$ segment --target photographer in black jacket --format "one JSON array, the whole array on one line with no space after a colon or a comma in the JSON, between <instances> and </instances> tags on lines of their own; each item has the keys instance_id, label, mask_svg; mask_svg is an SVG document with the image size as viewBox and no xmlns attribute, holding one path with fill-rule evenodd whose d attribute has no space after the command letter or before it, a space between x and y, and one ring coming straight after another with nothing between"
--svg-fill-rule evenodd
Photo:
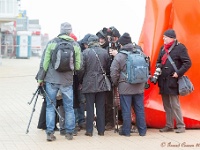
<instances>
[{"instance_id":1,"label":"photographer in black jacket","mask_svg":"<svg viewBox=\"0 0 200 150\"><path fill-rule=\"evenodd\" d=\"M109 67L111 66L112 61L114 57L118 52L118 48L119 48L117 44L118 38L119 40L120 34L119 32L115 27L111 26L113 27L106 28L104 27L103 29L96 33L96 34L99 38L99 42L101 47L107 50L108 54L110 58L110 62ZM113 93L115 93L112 91L108 91L107 90L106 95L105 112L106 110L105 117L105 130L110 130L114 129L115 125L114 120L114 116L113 105L114 105L113 101L114 97ZM108 75L108 76L111 81L110 73L110 71ZM117 91L116 89L115 91Z\"/></svg>"},{"instance_id":2,"label":"photographer in black jacket","mask_svg":"<svg viewBox=\"0 0 200 150\"><path fill-rule=\"evenodd\" d=\"M187 49L183 44L179 43L176 39L176 34L174 30L173 29L169 29L164 32L163 38L164 44L161 48L157 61L157 64L161 64L161 73L158 77L159 94L160 93L161 94L163 103L164 109L166 113L166 123L165 127L159 130L161 132L169 132L174 130L174 119L176 120L176 124L177 128L175 131L177 133L181 133L185 132L185 125L183 119L183 117L179 100L178 84L177 82L179 77L183 76L186 71L191 67L191 62ZM178 69L178 72L175 71L173 67L168 58L168 55L172 56L171 57Z\"/></svg>"}]
</instances>

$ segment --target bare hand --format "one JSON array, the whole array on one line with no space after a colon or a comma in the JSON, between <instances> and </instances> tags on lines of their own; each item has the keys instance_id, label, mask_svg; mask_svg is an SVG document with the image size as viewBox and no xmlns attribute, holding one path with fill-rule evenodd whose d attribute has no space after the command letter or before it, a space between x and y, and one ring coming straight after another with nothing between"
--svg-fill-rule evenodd
<instances>
[{"instance_id":1,"label":"bare hand","mask_svg":"<svg viewBox=\"0 0 200 150\"><path fill-rule=\"evenodd\" d=\"M178 78L178 75L175 71L172 77Z\"/></svg>"},{"instance_id":2,"label":"bare hand","mask_svg":"<svg viewBox=\"0 0 200 150\"><path fill-rule=\"evenodd\" d=\"M38 86L44 86L44 82L40 82L39 84L38 82Z\"/></svg>"},{"instance_id":3,"label":"bare hand","mask_svg":"<svg viewBox=\"0 0 200 150\"><path fill-rule=\"evenodd\" d=\"M117 56L115 55L119 52L117 50L113 49L110 48L109 50L109 54L113 56Z\"/></svg>"}]
</instances>

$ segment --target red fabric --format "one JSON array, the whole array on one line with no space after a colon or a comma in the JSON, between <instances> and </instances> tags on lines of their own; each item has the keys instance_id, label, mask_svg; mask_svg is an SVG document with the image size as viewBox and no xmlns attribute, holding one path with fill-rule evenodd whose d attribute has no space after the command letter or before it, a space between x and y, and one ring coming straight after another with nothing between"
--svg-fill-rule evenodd
<instances>
[{"instance_id":1,"label":"red fabric","mask_svg":"<svg viewBox=\"0 0 200 150\"><path fill-rule=\"evenodd\" d=\"M171 42L167 44L164 44L164 47L165 53L161 59L163 61L161 62L163 66L166 62L167 58L167 57L169 53L169 51L168 51L171 46L173 45L174 41Z\"/></svg>"},{"instance_id":2,"label":"red fabric","mask_svg":"<svg viewBox=\"0 0 200 150\"><path fill-rule=\"evenodd\" d=\"M71 32L69 36L75 40L76 41L77 41L77 37L72 33Z\"/></svg>"}]
</instances>

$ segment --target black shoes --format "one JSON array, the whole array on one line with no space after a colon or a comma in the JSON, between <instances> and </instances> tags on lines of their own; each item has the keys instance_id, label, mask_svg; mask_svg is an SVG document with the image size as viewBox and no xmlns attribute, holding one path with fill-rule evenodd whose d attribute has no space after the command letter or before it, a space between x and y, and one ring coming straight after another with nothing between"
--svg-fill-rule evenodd
<instances>
[{"instance_id":1,"label":"black shoes","mask_svg":"<svg viewBox=\"0 0 200 150\"><path fill-rule=\"evenodd\" d=\"M163 132L171 132L175 130L173 128L165 127L163 128L158 131ZM184 133L185 131L185 127L180 127L176 129L175 132L176 133Z\"/></svg>"},{"instance_id":2,"label":"black shoes","mask_svg":"<svg viewBox=\"0 0 200 150\"><path fill-rule=\"evenodd\" d=\"M85 130L86 128L86 122L82 122L84 123L79 124L79 128Z\"/></svg>"},{"instance_id":3,"label":"black shoes","mask_svg":"<svg viewBox=\"0 0 200 150\"><path fill-rule=\"evenodd\" d=\"M161 132L171 132L175 130L172 128L170 128L166 126L167 127L165 127L161 129L158 130Z\"/></svg>"},{"instance_id":4,"label":"black shoes","mask_svg":"<svg viewBox=\"0 0 200 150\"><path fill-rule=\"evenodd\" d=\"M48 133L47 136L47 141L55 141L56 139L56 138L53 133Z\"/></svg>"},{"instance_id":5,"label":"black shoes","mask_svg":"<svg viewBox=\"0 0 200 150\"><path fill-rule=\"evenodd\" d=\"M98 132L99 137L100 136L104 136L104 132Z\"/></svg>"},{"instance_id":6,"label":"black shoes","mask_svg":"<svg viewBox=\"0 0 200 150\"><path fill-rule=\"evenodd\" d=\"M86 132L85 135L88 136L92 137L94 135L92 133L88 132Z\"/></svg>"},{"instance_id":7,"label":"black shoes","mask_svg":"<svg viewBox=\"0 0 200 150\"><path fill-rule=\"evenodd\" d=\"M60 130L60 134L61 136L65 136L66 133L65 130Z\"/></svg>"},{"instance_id":8,"label":"black shoes","mask_svg":"<svg viewBox=\"0 0 200 150\"><path fill-rule=\"evenodd\" d=\"M67 140L72 140L73 138L73 133L67 133L66 132L65 137Z\"/></svg>"},{"instance_id":9,"label":"black shoes","mask_svg":"<svg viewBox=\"0 0 200 150\"><path fill-rule=\"evenodd\" d=\"M123 136L130 137L130 134L125 134L121 131L123 130L119 130L119 135Z\"/></svg>"},{"instance_id":10,"label":"black shoes","mask_svg":"<svg viewBox=\"0 0 200 150\"><path fill-rule=\"evenodd\" d=\"M66 134L65 130L60 130L60 134L61 136L65 136ZM74 129L73 136L77 136L78 132L76 129Z\"/></svg>"}]
</instances>

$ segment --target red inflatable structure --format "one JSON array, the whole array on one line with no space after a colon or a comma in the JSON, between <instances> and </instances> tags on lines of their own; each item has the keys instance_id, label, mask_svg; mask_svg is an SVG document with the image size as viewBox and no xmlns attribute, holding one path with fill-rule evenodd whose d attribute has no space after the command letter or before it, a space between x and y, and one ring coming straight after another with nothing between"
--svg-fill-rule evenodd
<instances>
[{"instance_id":1,"label":"red inflatable structure","mask_svg":"<svg viewBox=\"0 0 200 150\"><path fill-rule=\"evenodd\" d=\"M195 89L193 93L187 96L181 96L180 98L181 106L183 113L185 123L187 128L200 128L200 87L199 83L200 79L200 19L200 0L146 0L146 9L144 22L142 30L138 44L142 47L145 53L150 56L151 62L151 74L153 74L155 70L155 65L159 50L163 43L163 35L164 31L170 28L175 29L178 41L186 45L187 49L192 61L192 66L186 74L190 78L194 85ZM145 91L145 107L147 127L160 128L165 127L165 113L163 107L162 101L159 92L158 86L151 83L149 89Z\"/></svg>"}]
</instances>

